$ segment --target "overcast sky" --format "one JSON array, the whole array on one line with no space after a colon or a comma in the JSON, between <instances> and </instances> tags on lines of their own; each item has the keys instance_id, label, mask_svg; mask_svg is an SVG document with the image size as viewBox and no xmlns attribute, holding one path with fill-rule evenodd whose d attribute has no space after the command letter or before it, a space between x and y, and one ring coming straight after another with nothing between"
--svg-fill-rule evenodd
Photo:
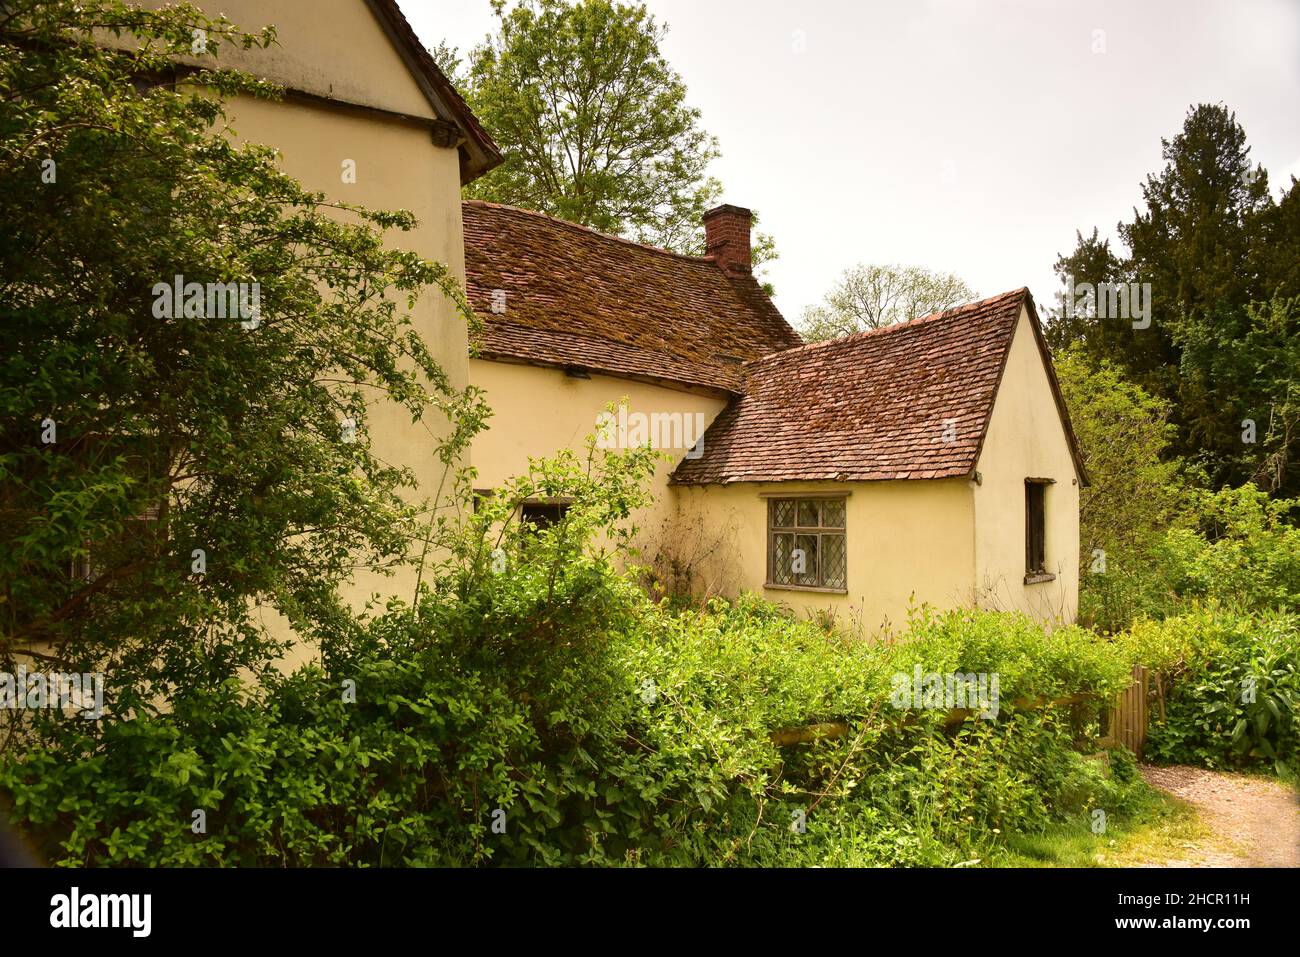
<instances>
[{"instance_id":1,"label":"overcast sky","mask_svg":"<svg viewBox=\"0 0 1300 957\"><path fill-rule=\"evenodd\" d=\"M1255 159L1267 168L1274 191L1300 172L1300 3L1295 0L1081 0L1075 3L1040 0L649 0L647 7L670 29L662 52L683 77L705 128L718 137L723 154L712 170L725 186L724 201L757 209L776 240L781 259L768 268L781 310L791 322L820 297L843 268L855 262L897 262L956 272L984 296L1027 285L1044 305L1055 296L1054 258L1073 249L1075 230L1097 226L1108 236L1140 199L1139 183L1160 164L1160 137L1173 137L1191 103L1222 102L1238 114ZM465 52L493 28L489 0L399 0L426 47L444 40Z\"/></svg>"}]
</instances>

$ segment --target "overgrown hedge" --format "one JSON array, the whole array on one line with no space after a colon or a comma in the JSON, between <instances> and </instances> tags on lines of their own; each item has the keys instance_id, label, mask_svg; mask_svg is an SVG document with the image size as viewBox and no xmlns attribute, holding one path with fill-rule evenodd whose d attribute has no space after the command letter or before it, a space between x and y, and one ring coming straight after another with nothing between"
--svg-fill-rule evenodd
<instances>
[{"instance_id":1,"label":"overgrown hedge","mask_svg":"<svg viewBox=\"0 0 1300 957\"><path fill-rule=\"evenodd\" d=\"M794 620L754 597L682 611L655 604L613 566L623 552L590 548L595 531L609 534L638 507L645 456L593 452L587 467L571 455L542 463L444 532L447 556L411 607L396 601L377 619L322 622L321 664L249 685L231 679L179 688L162 712L116 708L94 723L45 711L27 715L25 746L0 761L0 791L12 819L50 862L73 865L951 865L986 858L1004 841L1095 810L1122 815L1140 795L1130 758L1116 754L1111 771L1082 753L1095 743L1098 716L1140 660L1170 677L1165 724L1152 735L1154 753L1171 758L1242 764L1270 754L1284 766L1295 753L1294 695L1296 620L1279 615L1205 610L1106 639L1074 626L1049 633L1021 616L984 612L916 613L902 637L874 645ZM922 672L998 675L998 717L948 723L948 708L899 708L893 699L894 677ZM557 526L539 531L508 521L516 502L562 496L573 503ZM775 730L834 722L841 735L779 748ZM1260 703L1241 708L1224 703L1248 673L1256 677ZM1250 748L1232 739L1243 717Z\"/></svg>"},{"instance_id":2,"label":"overgrown hedge","mask_svg":"<svg viewBox=\"0 0 1300 957\"><path fill-rule=\"evenodd\" d=\"M951 864L979 857L1011 831L1030 831L1096 806L1122 811L1128 787L1077 752L1074 740L1092 732L1095 709L1016 709L1010 701L1091 691L1104 701L1127 681L1127 650L1071 628L1048 634L1024 619L991 613L920 614L904 640L872 647L787 619L763 602L715 603L706 611L670 613L652 604L597 561L582 559L556 580L522 569L468 603L432 595L418 612L398 608L352 641L353 654L333 660L331 675L309 667L254 692L235 683L177 699L171 714L108 720L92 736L81 721L61 722L47 730L48 743L0 771L0 787L13 802L13 815L51 862L93 865ZM890 702L891 676L920 664L926 672L998 672L1001 704L998 718L945 727L942 710L918 712L910 725ZM847 737L782 748L770 740L777 727L847 718ZM195 810L206 813L206 834L192 833ZM343 681L356 681L356 703L344 701Z\"/></svg>"},{"instance_id":3,"label":"overgrown hedge","mask_svg":"<svg viewBox=\"0 0 1300 957\"><path fill-rule=\"evenodd\" d=\"M1273 499L1251 485L1212 492L1185 488L1178 494L1184 517L1144 551L1111 555L1104 573L1086 574L1082 579L1081 616L1114 633L1135 661L1148 665L1157 675L1145 756L1150 760L1193 764L1219 769L1258 769L1293 778L1299 770L1296 709L1300 704L1300 528L1293 524L1300 500Z\"/></svg>"},{"instance_id":4,"label":"overgrown hedge","mask_svg":"<svg viewBox=\"0 0 1300 957\"><path fill-rule=\"evenodd\" d=\"M1178 521L1148 542L1111 548L1103 564L1085 552L1080 597L1080 620L1104 632L1120 633L1143 618L1159 619L1181 615L1210 602L1234 612L1300 611L1300 528L1294 523L1300 516L1300 500L1273 499L1252 485L1211 492L1199 489L1180 489L1176 499L1182 513Z\"/></svg>"},{"instance_id":5,"label":"overgrown hedge","mask_svg":"<svg viewBox=\"0 0 1300 957\"><path fill-rule=\"evenodd\" d=\"M1158 672L1157 699L1149 725L1146 756L1152 760L1201 765L1217 769L1258 768L1293 778L1300 769L1300 719L1300 615L1281 611L1254 613L1229 610L1214 605L1161 621L1143 620L1135 623L1128 636L1132 655Z\"/></svg>"}]
</instances>

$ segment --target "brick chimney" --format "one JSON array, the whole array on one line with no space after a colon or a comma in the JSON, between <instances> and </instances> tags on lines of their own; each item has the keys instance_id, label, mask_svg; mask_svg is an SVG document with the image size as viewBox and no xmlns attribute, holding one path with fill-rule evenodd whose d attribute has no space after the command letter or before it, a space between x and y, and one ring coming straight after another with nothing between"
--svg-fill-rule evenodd
<instances>
[{"instance_id":1,"label":"brick chimney","mask_svg":"<svg viewBox=\"0 0 1300 957\"><path fill-rule=\"evenodd\" d=\"M706 255L713 256L721 269L729 275L751 273L751 237L752 215L751 210L731 205L721 205L703 213L703 219L706 235Z\"/></svg>"}]
</instances>

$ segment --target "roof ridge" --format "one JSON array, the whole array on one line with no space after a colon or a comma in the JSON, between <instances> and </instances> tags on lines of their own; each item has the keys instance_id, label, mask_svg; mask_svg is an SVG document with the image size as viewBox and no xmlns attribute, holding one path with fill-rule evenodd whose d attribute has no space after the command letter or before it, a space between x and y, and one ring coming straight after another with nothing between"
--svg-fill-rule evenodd
<instances>
[{"instance_id":1,"label":"roof ridge","mask_svg":"<svg viewBox=\"0 0 1300 957\"><path fill-rule=\"evenodd\" d=\"M796 353L816 350L847 342L882 336L890 333L941 320L958 318L963 314L1003 299L1008 300L1008 304L1016 299L1022 300L1029 292L1027 285L1016 289L904 321L844 335L836 338L807 343L744 362L746 366L756 365Z\"/></svg>"},{"instance_id":2,"label":"roof ridge","mask_svg":"<svg viewBox=\"0 0 1300 957\"><path fill-rule=\"evenodd\" d=\"M462 205L471 205L520 213L533 217L543 219L564 227L600 238L620 243L638 249L694 263L716 265L716 256L694 256L643 243L613 234L603 232L592 227L566 220L538 211L512 205L477 199L468 198L462 200Z\"/></svg>"}]
</instances>

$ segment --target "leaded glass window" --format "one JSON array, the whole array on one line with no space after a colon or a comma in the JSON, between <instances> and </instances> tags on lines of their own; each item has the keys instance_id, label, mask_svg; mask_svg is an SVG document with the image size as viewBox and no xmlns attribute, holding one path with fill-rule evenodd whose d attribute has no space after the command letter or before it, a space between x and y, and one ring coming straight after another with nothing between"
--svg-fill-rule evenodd
<instances>
[{"instance_id":1,"label":"leaded glass window","mask_svg":"<svg viewBox=\"0 0 1300 957\"><path fill-rule=\"evenodd\" d=\"M846 498L799 498L773 498L768 501L769 534L768 555L768 583L772 585L843 590L847 587Z\"/></svg>"}]
</instances>

